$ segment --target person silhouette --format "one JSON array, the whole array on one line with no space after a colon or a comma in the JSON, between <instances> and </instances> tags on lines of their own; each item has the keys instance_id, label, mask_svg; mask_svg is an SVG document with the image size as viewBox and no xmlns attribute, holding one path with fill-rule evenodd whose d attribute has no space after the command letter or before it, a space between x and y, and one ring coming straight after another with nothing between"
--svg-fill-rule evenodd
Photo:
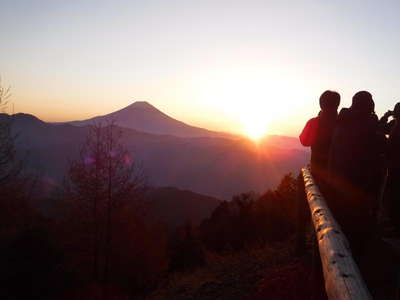
<instances>
[{"instance_id":1,"label":"person silhouette","mask_svg":"<svg viewBox=\"0 0 400 300\"><path fill-rule=\"evenodd\" d=\"M395 227L397 234L400 234L400 157L400 103L395 104L394 111L388 111L381 120L384 127L385 131L389 136L386 152L387 178L384 196L384 200L390 220ZM393 116L392 120L388 122L389 116Z\"/></svg>"},{"instance_id":2,"label":"person silhouette","mask_svg":"<svg viewBox=\"0 0 400 300\"><path fill-rule=\"evenodd\" d=\"M321 187L324 185L328 176L328 165L330 149L334 130L336 125L338 115L337 110L340 103L340 94L334 91L327 90L322 93L319 99L319 102L321 110L318 115L318 116L311 119L307 122L299 137L300 141L302 145L311 147L311 156L310 160L311 172Z\"/></svg>"},{"instance_id":3,"label":"person silhouette","mask_svg":"<svg viewBox=\"0 0 400 300\"><path fill-rule=\"evenodd\" d=\"M378 205L378 200L383 178L383 166L385 147L385 136L380 130L378 118L374 111L375 105L371 94L366 91L360 91L353 96L351 107L342 109L339 114L337 125L333 138L329 162L330 183L334 192L334 200L328 203L333 213L349 240L351 245L352 251L358 254L363 251L365 243L369 238L375 227L376 216Z\"/></svg>"},{"instance_id":4,"label":"person silhouette","mask_svg":"<svg viewBox=\"0 0 400 300\"><path fill-rule=\"evenodd\" d=\"M340 94L334 91L326 90L321 95L319 99L320 111L317 116L308 120L299 137L302 146L311 147L310 168L315 181L324 195L327 200L330 194L330 188L327 181L328 177L328 169L329 155L334 131L336 126L338 114L337 110L340 103ZM305 240L307 224L311 218L306 201L299 201L298 214L298 227L297 248L298 253L304 253L305 246L303 242ZM317 256L313 258L312 277L317 286L323 286L323 279L322 268L319 262L317 245L315 242L312 254ZM321 296L324 294L323 290L315 289L316 295ZM302 178L299 186L299 190L304 189Z\"/></svg>"}]
</instances>

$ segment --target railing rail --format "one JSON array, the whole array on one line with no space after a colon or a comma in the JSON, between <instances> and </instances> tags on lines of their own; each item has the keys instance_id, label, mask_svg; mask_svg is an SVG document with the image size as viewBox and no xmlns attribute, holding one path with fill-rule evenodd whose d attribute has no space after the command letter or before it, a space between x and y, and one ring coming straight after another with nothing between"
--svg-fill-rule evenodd
<instances>
[{"instance_id":1,"label":"railing rail","mask_svg":"<svg viewBox=\"0 0 400 300\"><path fill-rule=\"evenodd\" d=\"M328 296L329 300L371 300L372 298L356 264L352 256L347 239L329 209L325 201L308 168L303 168L302 173L304 181L305 190L318 245L323 270L326 292Z\"/></svg>"}]
</instances>

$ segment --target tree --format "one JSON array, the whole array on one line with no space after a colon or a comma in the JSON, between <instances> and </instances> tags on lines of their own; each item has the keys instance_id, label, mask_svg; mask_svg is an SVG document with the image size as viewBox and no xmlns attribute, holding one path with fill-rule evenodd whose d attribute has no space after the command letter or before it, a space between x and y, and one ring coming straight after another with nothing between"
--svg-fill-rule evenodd
<instances>
[{"instance_id":1,"label":"tree","mask_svg":"<svg viewBox=\"0 0 400 300\"><path fill-rule=\"evenodd\" d=\"M1 114L0 117L0 185L3 185L11 181L20 172L21 166L20 162L18 162L16 156L16 152L14 144L15 138L11 131L12 119L9 115L5 114ZM8 99L11 97L10 88L3 87L0 80L0 110L5 111L8 103Z\"/></svg>"},{"instance_id":2,"label":"tree","mask_svg":"<svg viewBox=\"0 0 400 300\"><path fill-rule=\"evenodd\" d=\"M23 165L22 160L18 159L15 146L16 135L12 132L12 116L5 113L0 113L0 193L1 197L0 206L0 226L2 229L2 233L9 232L15 232L27 226L31 225L33 211L28 200L31 198L35 185L37 179L33 176L29 177L22 173L23 169ZM11 95L9 87L5 88L0 80L0 112L6 112Z\"/></svg>"},{"instance_id":3,"label":"tree","mask_svg":"<svg viewBox=\"0 0 400 300\"><path fill-rule=\"evenodd\" d=\"M137 202L144 187L144 177L138 165L130 154L121 144L121 132L113 121L108 121L104 124L100 123L90 126L86 141L81 150L79 159L71 162L66 183L66 191L74 205L74 217L79 216L80 225L84 225L84 231L91 242L88 246L91 250L93 280L98 281L103 281L106 293L107 286L110 276L110 267L112 254L113 232L119 228L114 228L114 215L126 206Z\"/></svg>"},{"instance_id":4,"label":"tree","mask_svg":"<svg viewBox=\"0 0 400 300\"><path fill-rule=\"evenodd\" d=\"M283 177L280 183L275 190L269 190L260 196L254 193L243 193L234 197L228 202L224 201L215 209L210 217L202 222L200 226L200 231L202 240L209 249L219 252L233 250L237 251L242 250L249 246L285 240L294 232L294 228L296 217L296 192L297 182L293 175L289 173Z\"/></svg>"},{"instance_id":5,"label":"tree","mask_svg":"<svg viewBox=\"0 0 400 300\"><path fill-rule=\"evenodd\" d=\"M0 264L4 266L1 273L2 283L0 290L0 298L24 299L28 296L35 298L48 299L53 299L55 290L48 287L67 281L59 276L61 257L51 239L47 220L40 215L33 204L33 200L38 200L39 196L36 189L37 175L31 172L26 172L25 166L22 160L18 158L15 146L16 135L13 129L13 116L6 114L9 103L8 101L11 96L10 88L4 88L0 82L0 216Z\"/></svg>"}]
</instances>

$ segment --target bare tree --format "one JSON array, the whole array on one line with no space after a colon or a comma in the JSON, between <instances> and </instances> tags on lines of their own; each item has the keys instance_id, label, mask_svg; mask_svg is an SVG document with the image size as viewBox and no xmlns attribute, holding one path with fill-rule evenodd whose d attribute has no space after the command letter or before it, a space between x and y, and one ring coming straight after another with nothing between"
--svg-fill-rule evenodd
<instances>
[{"instance_id":1,"label":"bare tree","mask_svg":"<svg viewBox=\"0 0 400 300\"><path fill-rule=\"evenodd\" d=\"M82 217L82 221L89 225L87 229L91 238L91 249L93 277L95 281L103 280L105 288L109 282L112 252L113 232L119 228L114 228L113 218L116 211L133 202L137 202L144 187L144 178L140 168L131 155L121 144L121 132L113 121L109 121L104 125L100 123L90 126L86 141L81 150L79 159L71 163L68 175L67 191L73 200Z\"/></svg>"},{"instance_id":2,"label":"bare tree","mask_svg":"<svg viewBox=\"0 0 400 300\"><path fill-rule=\"evenodd\" d=\"M6 184L8 182L14 177L17 176L21 169L21 162L18 161L16 157L16 152L14 144L16 136L12 132L11 128L12 122L12 118L8 114L2 113L0 115L0 185ZM4 112L6 110L9 98L11 98L10 87L4 88L0 78L0 111Z\"/></svg>"},{"instance_id":3,"label":"bare tree","mask_svg":"<svg viewBox=\"0 0 400 300\"><path fill-rule=\"evenodd\" d=\"M8 104L8 100L11 96L11 89L12 88L8 87L7 88L2 85L2 81L0 77L0 106L1 110L3 110L5 109L7 104Z\"/></svg>"}]
</instances>

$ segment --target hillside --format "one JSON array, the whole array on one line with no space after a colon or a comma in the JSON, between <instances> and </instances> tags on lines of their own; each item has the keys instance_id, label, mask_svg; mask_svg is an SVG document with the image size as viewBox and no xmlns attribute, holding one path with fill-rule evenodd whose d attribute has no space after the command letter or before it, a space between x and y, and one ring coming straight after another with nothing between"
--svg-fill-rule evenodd
<instances>
[{"instance_id":1,"label":"hillside","mask_svg":"<svg viewBox=\"0 0 400 300\"><path fill-rule=\"evenodd\" d=\"M152 188L146 193L145 198L147 201L146 206L149 216L166 224L175 227L188 222L193 225L197 225L204 219L210 216L213 210L219 205L221 201L215 198L206 196L189 191L182 190L172 187L161 187L157 188Z\"/></svg>"},{"instance_id":2,"label":"hillside","mask_svg":"<svg viewBox=\"0 0 400 300\"><path fill-rule=\"evenodd\" d=\"M311 281L307 280L311 270L310 261L296 258L290 250L290 245L265 246L238 253L224 256L210 255L210 261L208 265L197 269L191 272L173 274L157 289L146 299L153 300L173 299L180 300L192 299L197 300L232 300L262 300L266 299L281 300L300 300L311 299L314 286L310 286ZM327 300L324 298L314 298L320 300Z\"/></svg>"}]
</instances>

